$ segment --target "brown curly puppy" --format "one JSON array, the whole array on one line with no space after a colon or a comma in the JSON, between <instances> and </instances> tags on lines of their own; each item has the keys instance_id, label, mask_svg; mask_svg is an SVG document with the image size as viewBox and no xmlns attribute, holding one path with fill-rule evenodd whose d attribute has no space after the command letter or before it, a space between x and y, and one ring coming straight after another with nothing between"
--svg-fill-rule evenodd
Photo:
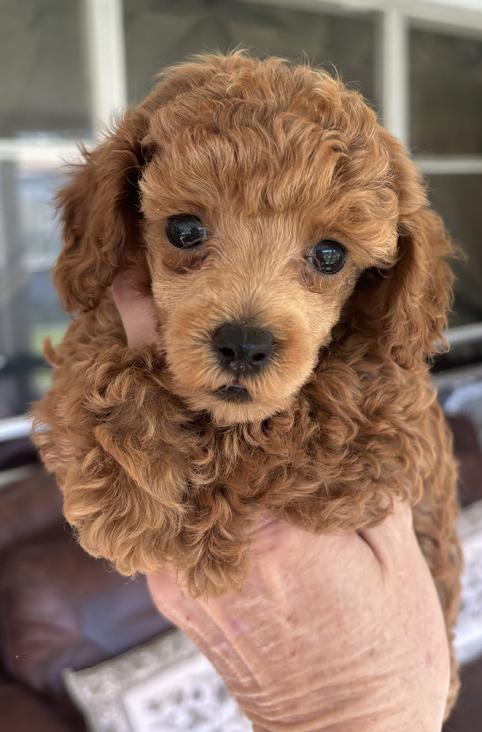
<instances>
[{"instance_id":1,"label":"brown curly puppy","mask_svg":"<svg viewBox=\"0 0 482 732\"><path fill-rule=\"evenodd\" d=\"M53 273L62 301L74 317L60 347L46 349L54 370L53 389L32 409L37 423L49 426L34 435L46 467L56 475L65 497L65 516L77 528L81 546L94 555L109 558L121 573L151 572L168 560L186 571L191 591L210 594L240 583L246 571L249 527L262 511L315 531L365 528L385 518L397 496L413 503L416 534L436 582L451 636L459 590L460 556L455 529L455 470L449 433L435 397L426 365L446 323L452 277L445 259L453 251L440 219L429 207L414 165L398 142L381 127L361 96L324 72L274 59L259 61L237 54L202 56L166 71L150 95L127 113L114 133L89 154L60 195L65 244ZM158 345L129 349L109 285L120 269L136 270L138 291L153 294L158 322Z\"/></svg>"}]
</instances>

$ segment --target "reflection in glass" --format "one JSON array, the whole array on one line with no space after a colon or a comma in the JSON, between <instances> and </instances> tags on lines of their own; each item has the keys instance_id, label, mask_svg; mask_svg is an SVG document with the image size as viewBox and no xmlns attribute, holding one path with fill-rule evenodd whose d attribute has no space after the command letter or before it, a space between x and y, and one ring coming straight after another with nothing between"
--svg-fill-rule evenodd
<instances>
[{"instance_id":1,"label":"reflection in glass","mask_svg":"<svg viewBox=\"0 0 482 732\"><path fill-rule=\"evenodd\" d=\"M430 198L434 207L440 214L453 238L462 248L467 261L459 261L454 264L457 277L455 285L455 311L450 322L453 326L477 322L482 322L482 219L480 212L482 197L482 175L431 175L428 180Z\"/></svg>"},{"instance_id":2,"label":"reflection in glass","mask_svg":"<svg viewBox=\"0 0 482 732\"><path fill-rule=\"evenodd\" d=\"M0 137L50 136L55 135L88 136L90 127L89 110L88 70L82 34L84 30L83 0L0 0L0 115Z\"/></svg>"},{"instance_id":3,"label":"reflection in glass","mask_svg":"<svg viewBox=\"0 0 482 732\"><path fill-rule=\"evenodd\" d=\"M62 173L57 166L46 167L45 164L36 164L32 162L28 165L22 164L17 167L16 184L19 212L19 223L23 244L23 248L26 266L34 267L39 266L41 259L45 267L51 266L60 250L60 236L56 223L54 202L55 194L62 181Z\"/></svg>"},{"instance_id":4,"label":"reflection in glass","mask_svg":"<svg viewBox=\"0 0 482 732\"><path fill-rule=\"evenodd\" d=\"M418 154L482 154L482 38L451 35L413 28L410 32L410 117L412 150Z\"/></svg>"},{"instance_id":5,"label":"reflection in glass","mask_svg":"<svg viewBox=\"0 0 482 732\"><path fill-rule=\"evenodd\" d=\"M338 69L342 77L351 87L359 89L371 102L376 102L375 81L376 29L375 15L362 12L333 14L306 10L299 7L292 8L243 2L236 0L179 0L175 4L169 0L124 0L128 90L131 101L140 100L153 84L157 72L165 65L181 61L191 54L218 50L226 52L237 47L245 48L257 56L277 55L300 61L304 52L310 62Z\"/></svg>"},{"instance_id":6,"label":"reflection in glass","mask_svg":"<svg viewBox=\"0 0 482 732\"><path fill-rule=\"evenodd\" d=\"M49 377L42 358L42 341L47 336L51 336L54 343L60 340L68 320L60 305L51 280L51 267L60 249L60 237L54 214L52 199L54 190L60 182L60 176L57 168L33 165L18 165L5 161L0 163L0 418L24 412L30 401L39 395L39 390L47 387Z\"/></svg>"}]
</instances>

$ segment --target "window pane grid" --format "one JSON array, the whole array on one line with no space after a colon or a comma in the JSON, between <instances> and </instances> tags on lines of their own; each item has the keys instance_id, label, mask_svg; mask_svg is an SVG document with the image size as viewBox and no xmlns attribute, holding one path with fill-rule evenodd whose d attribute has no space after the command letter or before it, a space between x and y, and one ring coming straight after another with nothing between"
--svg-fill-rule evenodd
<instances>
[{"instance_id":1,"label":"window pane grid","mask_svg":"<svg viewBox=\"0 0 482 732\"><path fill-rule=\"evenodd\" d=\"M79 160L78 140L88 148L98 140L105 124L108 128L127 105L127 88L131 99L140 97L153 80L146 71L136 76L133 70L137 58L128 47L133 32L128 23L129 16L146 6L153 10L174 7L171 2L140 0L77 0L69 4L53 0L38 0L37 7L47 25L56 22L53 9L62 6L64 14L75 5L77 33L82 42L71 42L71 56L76 58L79 71L77 98L69 97L69 103L59 110L60 124L45 109L46 131L40 132L29 122L27 106L21 110L25 124L19 126L21 133L14 136L14 120L10 119L9 127L0 127L0 163L17 172L23 182L18 184L17 209L28 208L41 216L48 208L46 202L29 203L27 189L35 190L35 175L48 177L59 173L63 164ZM385 124L413 150L419 170L430 178L432 194L441 200L441 210L449 197L450 179L458 178L463 188L472 191L482 179L482 156L477 149L444 152L420 150L414 145L410 99L414 81L409 74L411 32L438 32L427 10L427 25L423 31L424 3L420 3L416 13L410 11L410 3L393 2L388 11L384 2L366 0L355 12L348 1L339 0L339 13L332 5L331 14L336 20L330 21L330 2L307 3L305 8L293 1L231 0L230 7L254 6L267 27L253 27L261 43L266 41L270 6L284 12L288 31L292 32L295 13L312 15L311 31L316 46L314 27L317 13L334 27L323 41L332 56L335 52L327 42L338 34L332 31L344 23L372 23L381 49L382 76L376 80L376 43L373 37L373 57L366 44L364 56L367 68L373 65L373 76L366 75L359 86L377 108L382 109ZM24 329L25 346L37 352L44 330L57 328L59 337L65 321L60 318L55 324L55 302L36 299L48 285L49 271L60 247L59 235L53 223L39 225L37 232L28 229L28 221L21 220L16 236L21 243L22 256L15 264L16 279L3 279L11 288L22 279L20 290L28 289L26 299L36 311L36 320ZM248 32L242 14L238 10L238 16L231 18L222 32ZM463 26L469 15L459 14L459 29L455 31L452 24L455 14L447 12L446 32L465 36ZM171 43L173 58L160 58L157 68L188 53ZM465 35L477 44L476 24L471 23ZM347 80L360 82L348 64ZM64 85L59 82L55 90L58 99L62 99ZM0 245L0 281L5 273ZM33 6L25 0L18 0L18 7ZM19 309L18 318L28 319L28 313ZM205 3L192 1L193 10ZM316 62L328 60L324 58L309 58ZM373 23L375 10L380 22ZM78 104L80 112L72 114ZM140 47L138 59L145 50ZM482 31L482 12L479 19ZM274 47L269 53L279 52Z\"/></svg>"}]
</instances>

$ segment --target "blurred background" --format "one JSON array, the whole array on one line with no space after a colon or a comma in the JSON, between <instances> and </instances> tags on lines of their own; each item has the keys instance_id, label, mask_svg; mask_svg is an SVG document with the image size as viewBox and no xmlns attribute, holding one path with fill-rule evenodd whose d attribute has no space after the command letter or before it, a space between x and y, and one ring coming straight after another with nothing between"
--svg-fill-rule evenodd
<instances>
[{"instance_id":1,"label":"blurred background","mask_svg":"<svg viewBox=\"0 0 482 732\"><path fill-rule=\"evenodd\" d=\"M65 668L83 669L137 645L165 627L152 609L143 582L127 584L87 557L63 534L54 534L61 521L56 487L40 472L10 475L37 460L27 445L29 424L24 415L29 403L49 387L50 374L40 354L43 337L58 341L68 323L51 284L51 269L61 245L52 198L64 175L64 163L79 160L78 143L92 147L119 112L145 95L160 68L196 52L244 47L257 56L277 55L337 69L348 85L361 91L380 116L381 122L409 147L428 185L430 198L467 257L457 265L456 299L448 336L453 350L437 362L432 373L451 424L461 467L461 501L471 509L466 514L466 560L479 580L466 580L464 608L467 633L460 635L461 658L468 663L461 700L462 717L453 719L447 729L456 732L482 730L482 706L479 689L482 682L481 572L482 540L482 273L482 0L0 0L0 522L0 719L6 719L2 703L7 703L11 720L5 730L23 731L21 713L48 719L34 727L36 732L85 728L64 695L67 686L89 720L90 728L104 732L199 729L193 716L171 716L167 727L146 721L136 704L159 710L159 696L149 702L130 699L133 725L108 717L106 699L113 710L122 673L109 670L106 677L64 678ZM246 727L228 711L225 720L201 729L236 732ZM197 693L219 710L223 689L200 686ZM150 669L158 650L144 653L144 666ZM47 613L35 621L28 614L35 605ZM132 674L143 663L131 659L123 662ZM164 654L191 654L182 645ZM48 582L42 583L42 555ZM171 694L171 711L180 707Z\"/></svg>"},{"instance_id":2,"label":"blurred background","mask_svg":"<svg viewBox=\"0 0 482 732\"><path fill-rule=\"evenodd\" d=\"M51 284L50 270L61 245L51 197L62 178L62 162L75 160L79 140L90 148L116 113L145 95L160 68L198 51L217 49L226 51L240 45L261 56L276 54L298 61L304 53L314 63L337 68L346 82L363 93L386 124L411 150L429 186L430 197L468 257L465 265L459 265L452 327L482 324L482 0L442 0L435 2L412 0L289 0L255 2L237 0L0 0L0 315L0 419L23 414L27 404L49 381L39 356L44 335L60 338L66 322ZM473 328L453 336L473 334Z\"/></svg>"}]
</instances>

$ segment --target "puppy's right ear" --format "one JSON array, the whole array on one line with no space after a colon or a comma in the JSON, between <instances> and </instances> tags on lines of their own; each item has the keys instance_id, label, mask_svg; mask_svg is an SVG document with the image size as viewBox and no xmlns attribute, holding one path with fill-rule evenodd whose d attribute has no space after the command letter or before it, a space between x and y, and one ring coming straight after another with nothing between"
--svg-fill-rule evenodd
<instances>
[{"instance_id":1,"label":"puppy's right ear","mask_svg":"<svg viewBox=\"0 0 482 732\"><path fill-rule=\"evenodd\" d=\"M114 133L90 153L83 149L84 163L75 166L69 181L60 191L57 197L63 233L63 247L55 266L53 275L54 283L66 311L90 310L96 307L103 291L112 281L118 269L131 266L141 257L142 243L140 232L140 206L138 182L147 158L148 152L142 142L147 132L148 116L141 106L128 111Z\"/></svg>"}]
</instances>

